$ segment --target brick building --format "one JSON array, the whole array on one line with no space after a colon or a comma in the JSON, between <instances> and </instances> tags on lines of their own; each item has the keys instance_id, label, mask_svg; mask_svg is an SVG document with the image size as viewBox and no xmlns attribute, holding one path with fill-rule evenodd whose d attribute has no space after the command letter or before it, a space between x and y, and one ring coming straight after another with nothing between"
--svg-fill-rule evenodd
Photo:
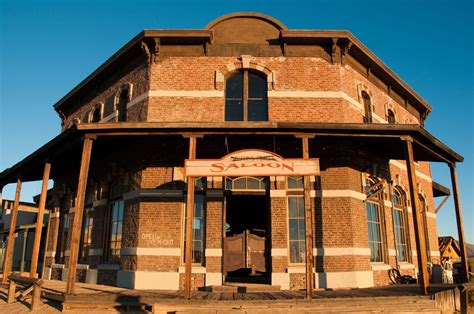
<instances>
[{"instance_id":1,"label":"brick building","mask_svg":"<svg viewBox=\"0 0 474 314\"><path fill-rule=\"evenodd\" d=\"M140 289L173 289L210 287L234 280L280 285L282 289L361 287L388 284L387 269L398 268L404 274L423 276L427 286L426 262L439 263L439 256L434 197L446 194L446 189L432 181L429 162L447 162L455 176L455 164L463 158L422 128L431 107L348 31L290 30L274 18L254 13L235 13L218 18L201 30L144 30L53 106L62 119L62 133L24 160L0 174L0 184L41 179L44 162L51 166L50 178L54 179L53 199L55 208L50 219L44 276L48 278L97 283ZM194 211L186 211L187 203L194 204Z\"/></svg>"}]
</instances>

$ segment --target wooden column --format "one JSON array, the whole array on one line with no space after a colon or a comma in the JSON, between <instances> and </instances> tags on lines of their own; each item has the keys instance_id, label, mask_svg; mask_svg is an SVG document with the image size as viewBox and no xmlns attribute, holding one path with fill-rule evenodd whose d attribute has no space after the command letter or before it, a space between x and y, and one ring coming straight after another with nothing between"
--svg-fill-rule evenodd
<instances>
[{"instance_id":1,"label":"wooden column","mask_svg":"<svg viewBox=\"0 0 474 314\"><path fill-rule=\"evenodd\" d=\"M80 235L82 227L82 221L85 195L86 191L89 168L93 139L86 137L83 141L83 149L78 182L75 206L74 218L71 227L70 248L70 252L68 264L68 270L66 294L74 294L78 254L80 241Z\"/></svg>"},{"instance_id":2,"label":"wooden column","mask_svg":"<svg viewBox=\"0 0 474 314\"><path fill-rule=\"evenodd\" d=\"M459 243L461 252L462 272L462 279L463 283L467 283L469 281L468 270L468 261L466 248L466 244L464 234L462 215L459 193L458 188L458 182L457 178L456 167L454 163L449 164L450 171L453 191L453 196L455 208L457 227L458 231Z\"/></svg>"},{"instance_id":3,"label":"wooden column","mask_svg":"<svg viewBox=\"0 0 474 314\"><path fill-rule=\"evenodd\" d=\"M14 204L11 213L11 217L9 233L8 238L7 248L4 256L3 269L3 275L2 282L4 285L7 281L8 274L11 266L12 259L12 255L14 240L14 236L16 224L17 215L20 199L21 189L22 185L22 181L18 178L17 183Z\"/></svg>"},{"instance_id":4,"label":"wooden column","mask_svg":"<svg viewBox=\"0 0 474 314\"><path fill-rule=\"evenodd\" d=\"M312 224L313 218L312 220L311 197L310 193L311 189L311 184L309 176L304 176L304 196L305 218L305 248L306 280L306 299L312 299L314 283L313 282L313 245ZM309 159L309 137L302 137L303 159Z\"/></svg>"},{"instance_id":5,"label":"wooden column","mask_svg":"<svg viewBox=\"0 0 474 314\"><path fill-rule=\"evenodd\" d=\"M39 254L41 238L43 226L43 221L46 201L47 193L47 189L51 166L50 163L45 163L42 182L42 186L39 203L34 240L31 263L30 268L30 277L34 279L37 275L37 269Z\"/></svg>"},{"instance_id":6,"label":"wooden column","mask_svg":"<svg viewBox=\"0 0 474 314\"><path fill-rule=\"evenodd\" d=\"M414 225L415 236L417 252L418 270L419 270L418 279L419 285L420 283L421 294L426 295L428 294L429 284L429 278L427 266L427 255L425 241L425 234L423 228L423 224L422 215L420 211L419 194L416 175L415 171L413 151L412 142L412 138L402 138L405 142L405 151L407 170L411 203Z\"/></svg>"},{"instance_id":7,"label":"wooden column","mask_svg":"<svg viewBox=\"0 0 474 314\"><path fill-rule=\"evenodd\" d=\"M187 193L186 216L186 236L185 259L185 268L184 291L184 297L189 300L191 296L191 286L192 264L192 256L193 234L194 206L194 184L195 180L194 177L187 177ZM196 137L189 137L189 160L195 159L196 155Z\"/></svg>"}]
</instances>

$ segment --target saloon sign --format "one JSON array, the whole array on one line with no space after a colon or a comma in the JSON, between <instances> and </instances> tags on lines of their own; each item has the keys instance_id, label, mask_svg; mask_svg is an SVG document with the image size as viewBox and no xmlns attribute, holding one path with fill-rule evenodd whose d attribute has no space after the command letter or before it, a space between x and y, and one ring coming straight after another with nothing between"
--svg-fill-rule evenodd
<instances>
[{"instance_id":1,"label":"saloon sign","mask_svg":"<svg viewBox=\"0 0 474 314\"><path fill-rule=\"evenodd\" d=\"M283 176L296 175L300 176L311 175L319 175L319 159L315 158L302 159L286 159L274 153L262 150L249 149L237 151L227 155L220 159L211 159L185 160L185 176L193 177L210 176Z\"/></svg>"}]
</instances>

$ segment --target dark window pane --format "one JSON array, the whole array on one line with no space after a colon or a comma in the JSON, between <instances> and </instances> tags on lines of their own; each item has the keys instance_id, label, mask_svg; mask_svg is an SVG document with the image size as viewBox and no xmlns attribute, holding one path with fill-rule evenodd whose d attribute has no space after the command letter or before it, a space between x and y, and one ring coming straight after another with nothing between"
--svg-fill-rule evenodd
<instances>
[{"instance_id":1,"label":"dark window pane","mask_svg":"<svg viewBox=\"0 0 474 314\"><path fill-rule=\"evenodd\" d=\"M235 99L243 99L243 73L241 72L237 72L239 73L234 74L226 80L226 99L232 98Z\"/></svg>"},{"instance_id":2,"label":"dark window pane","mask_svg":"<svg viewBox=\"0 0 474 314\"><path fill-rule=\"evenodd\" d=\"M267 121L268 119L268 114L267 101L265 100L248 100L248 120L251 121Z\"/></svg>"},{"instance_id":3,"label":"dark window pane","mask_svg":"<svg viewBox=\"0 0 474 314\"><path fill-rule=\"evenodd\" d=\"M289 232L290 240L298 240L298 220L296 219L290 219L289 222Z\"/></svg>"},{"instance_id":4,"label":"dark window pane","mask_svg":"<svg viewBox=\"0 0 474 314\"><path fill-rule=\"evenodd\" d=\"M267 97L267 79L255 73L251 72L248 73L249 86L248 97L251 98L255 98L266 99Z\"/></svg>"},{"instance_id":5,"label":"dark window pane","mask_svg":"<svg viewBox=\"0 0 474 314\"><path fill-rule=\"evenodd\" d=\"M226 100L225 109L225 120L228 121L243 121L243 101L241 100Z\"/></svg>"}]
</instances>

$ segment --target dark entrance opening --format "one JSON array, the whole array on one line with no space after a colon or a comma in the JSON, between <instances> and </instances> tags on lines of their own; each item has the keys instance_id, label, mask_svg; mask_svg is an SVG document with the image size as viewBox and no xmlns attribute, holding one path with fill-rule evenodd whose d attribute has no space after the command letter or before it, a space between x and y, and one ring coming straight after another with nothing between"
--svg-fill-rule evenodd
<instances>
[{"instance_id":1,"label":"dark entrance opening","mask_svg":"<svg viewBox=\"0 0 474 314\"><path fill-rule=\"evenodd\" d=\"M239 194L230 194L226 196L226 236L224 246L224 266L225 282L231 282L256 283L269 283L270 263L269 253L270 243L270 231L269 200L267 195L262 193L257 195Z\"/></svg>"}]
</instances>

